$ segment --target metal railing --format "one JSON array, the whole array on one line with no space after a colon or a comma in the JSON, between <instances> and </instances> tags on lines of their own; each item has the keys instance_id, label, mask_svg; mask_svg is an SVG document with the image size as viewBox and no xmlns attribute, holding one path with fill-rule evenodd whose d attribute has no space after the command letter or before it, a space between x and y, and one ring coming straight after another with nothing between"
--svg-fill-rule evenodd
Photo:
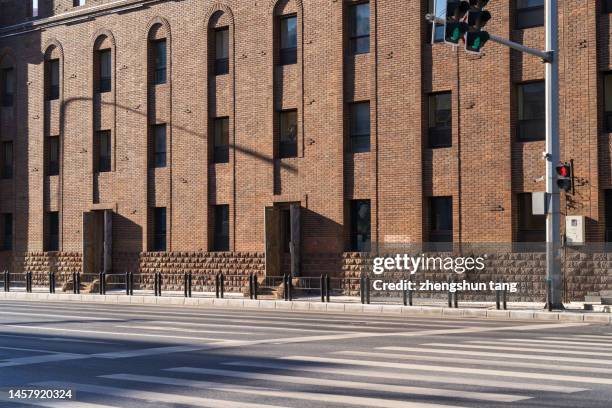
<instances>
[{"instance_id":1,"label":"metal railing","mask_svg":"<svg viewBox=\"0 0 612 408\"><path fill-rule=\"evenodd\" d=\"M73 294L80 294L84 281L91 280L90 284L94 284L97 277L98 287L94 290L101 295L105 295L110 287L121 286L121 290L128 296L134 295L135 287L139 289L139 294L151 287L151 276L154 296L162 296L164 284L170 276L175 277L174 282L180 282L183 297L192 298L195 287L212 294L217 298L224 298L228 292L239 293L252 299L259 299L263 295L273 295L286 301L293 301L318 299L322 302L331 302L334 298L344 301L357 298L363 304L382 303L401 304L412 307L415 303L414 291L410 285L406 285L400 290L392 293L373 295L373 287L372 278L366 274L351 278L340 278L322 274L316 277L293 277L288 274L276 277L259 277L254 272L247 275L233 275L220 273L213 275L194 274L190 272L166 274L157 271L151 275L135 274L129 270L124 273L113 273L85 274L78 272L61 275L65 283L70 283ZM36 277L38 287L43 283L49 293L56 293L57 277L55 272L33 274L33 272L14 273L4 270L2 276L4 293L22 289L29 293L33 292L33 283ZM504 279L499 279L500 289L495 289L492 298L487 298L486 302L495 304L496 309L507 310L508 294ZM446 296L446 305L450 308L458 308L460 303L459 294L463 292L449 290L446 295L438 292L438 296ZM455 276L450 275L447 280L449 284L455 282ZM418 286L418 281L404 280ZM421 303L425 292L419 291ZM42 277L46 277L46 282L42 282Z\"/></svg>"}]
</instances>

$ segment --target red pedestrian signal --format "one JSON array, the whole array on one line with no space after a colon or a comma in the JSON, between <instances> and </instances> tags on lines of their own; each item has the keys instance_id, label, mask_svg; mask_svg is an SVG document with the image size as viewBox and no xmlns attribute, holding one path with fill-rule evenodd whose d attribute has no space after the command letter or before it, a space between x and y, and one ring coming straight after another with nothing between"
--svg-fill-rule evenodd
<instances>
[{"instance_id":1,"label":"red pedestrian signal","mask_svg":"<svg viewBox=\"0 0 612 408\"><path fill-rule=\"evenodd\" d=\"M568 163L562 163L556 166L557 184L560 190L567 192L572 191L573 187L573 168L572 164Z\"/></svg>"}]
</instances>

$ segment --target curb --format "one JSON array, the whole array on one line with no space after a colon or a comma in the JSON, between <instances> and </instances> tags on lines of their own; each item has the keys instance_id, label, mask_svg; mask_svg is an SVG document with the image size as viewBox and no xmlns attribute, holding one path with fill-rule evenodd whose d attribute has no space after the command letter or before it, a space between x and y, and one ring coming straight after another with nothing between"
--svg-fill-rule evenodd
<instances>
[{"instance_id":1,"label":"curb","mask_svg":"<svg viewBox=\"0 0 612 408\"><path fill-rule=\"evenodd\" d=\"M303 312L316 312L381 315L393 316L466 318L508 320L562 321L569 322L582 322L608 324L612 324L612 314L603 313L546 312L539 310L491 310L479 308L468 308L456 309L443 307L364 304L354 303L290 302L274 300L229 299L206 298L160 297L135 295L131 296L119 295L95 295L32 293L8 292L0 292L0 300L51 301L68 301L88 303L122 304L186 306L245 309L273 310Z\"/></svg>"}]
</instances>

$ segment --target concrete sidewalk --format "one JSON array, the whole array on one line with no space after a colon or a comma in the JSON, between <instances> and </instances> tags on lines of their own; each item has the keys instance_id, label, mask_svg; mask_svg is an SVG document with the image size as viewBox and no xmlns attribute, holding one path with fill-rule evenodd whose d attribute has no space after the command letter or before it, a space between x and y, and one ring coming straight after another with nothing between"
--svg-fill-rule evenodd
<instances>
[{"instance_id":1,"label":"concrete sidewalk","mask_svg":"<svg viewBox=\"0 0 612 408\"><path fill-rule=\"evenodd\" d=\"M0 300L55 301L68 301L92 303L121 304L144 304L201 307L237 308L309 312L320 312L362 314L398 315L422 317L480 318L502 320L533 320L587 322L612 324L612 314L608 312L599 312L572 310L547 312L540 308L499 310L465 306L456 309L440 306L406 306L394 304L365 304L350 302L341 303L336 301L328 303L312 301L256 300L240 298L228 298L198 297L186 298L182 296L167 296L135 295L129 296L120 293L103 295L95 294L37 293L15 292L0 292Z\"/></svg>"}]
</instances>

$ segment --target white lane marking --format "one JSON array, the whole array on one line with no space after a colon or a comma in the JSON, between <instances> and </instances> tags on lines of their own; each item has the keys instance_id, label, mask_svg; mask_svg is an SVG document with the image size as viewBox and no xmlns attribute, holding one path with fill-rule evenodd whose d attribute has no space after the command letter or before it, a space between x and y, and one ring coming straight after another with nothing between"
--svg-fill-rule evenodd
<instances>
[{"instance_id":1,"label":"white lane marking","mask_svg":"<svg viewBox=\"0 0 612 408\"><path fill-rule=\"evenodd\" d=\"M612 336L602 335L575 335L572 337L579 338L585 338L601 340L612 340Z\"/></svg>"},{"instance_id":2,"label":"white lane marking","mask_svg":"<svg viewBox=\"0 0 612 408\"><path fill-rule=\"evenodd\" d=\"M441 354L457 356L461 355L466 356L492 357L499 358L501 357L519 360L533 360L559 362L581 363L586 364L611 365L612 360L601 360L582 358L578 358L559 356L538 355L507 353L469 350L447 349L441 349L421 347L382 347L381 350L396 351L400 351L408 353L431 354ZM346 352L346 354L364 355L368 352Z\"/></svg>"},{"instance_id":3,"label":"white lane marking","mask_svg":"<svg viewBox=\"0 0 612 408\"><path fill-rule=\"evenodd\" d=\"M198 407L213 408L228 406L235 408L279 408L278 405L271 405L241 402L207 398L183 395L182 393L171 394L166 391L164 393L125 388L77 383L69 383L70 387L78 391L96 394L100 394L106 397L110 396L124 398L129 398L148 401L161 402L173 404L184 404ZM40 382L32 385L51 387L66 387L67 383L55 382Z\"/></svg>"},{"instance_id":4,"label":"white lane marking","mask_svg":"<svg viewBox=\"0 0 612 408\"><path fill-rule=\"evenodd\" d=\"M499 345L513 345L526 346L543 347L548 346L554 348L580 350L593 350L594 347L605 347L605 345L600 343L585 343L581 344L575 343L560 342L540 340L520 339L504 339L502 340L475 340L467 341L465 342L470 344Z\"/></svg>"},{"instance_id":5,"label":"white lane marking","mask_svg":"<svg viewBox=\"0 0 612 408\"><path fill-rule=\"evenodd\" d=\"M0 349L7 350L23 351L50 354L61 354L64 352L57 351L45 350L41 349L27 348L14 347L0 346Z\"/></svg>"},{"instance_id":6,"label":"white lane marking","mask_svg":"<svg viewBox=\"0 0 612 408\"><path fill-rule=\"evenodd\" d=\"M68 332L81 333L100 334L116 336L130 336L145 337L164 338L183 339L209 341L219 341L219 338L210 338L187 336L180 336L156 334L125 332L106 331L98 330L90 330L74 329L58 328L42 326L18 325L4 325L5 327L9 327L39 331L51 331Z\"/></svg>"},{"instance_id":7,"label":"white lane marking","mask_svg":"<svg viewBox=\"0 0 612 408\"><path fill-rule=\"evenodd\" d=\"M121 321L121 319L114 318L110 317L99 317L76 315L53 314L37 313L19 312L9 311L3 310L5 311L0 312L0 317L9 317L13 315L30 316L47 317L72 319L91 320L106 320Z\"/></svg>"},{"instance_id":8,"label":"white lane marking","mask_svg":"<svg viewBox=\"0 0 612 408\"><path fill-rule=\"evenodd\" d=\"M149 326L137 324L132 325L114 325L114 327L119 328L139 329L155 331L174 332L200 333L215 334L227 334L244 335L244 332L236 331L229 331L207 330L202 330L183 328L169 326L165 327L153 326ZM248 333L250 334L261 335L266 333Z\"/></svg>"},{"instance_id":9,"label":"white lane marking","mask_svg":"<svg viewBox=\"0 0 612 408\"><path fill-rule=\"evenodd\" d=\"M348 404L381 408L450 408L450 406L444 405L413 402L387 399L328 394L324 393L284 391L276 391L267 389L249 388L232 384L218 383L206 381L199 381L183 379L124 374L103 376L101 377L126 381L131 381L188 387L204 389L212 389L237 393L247 394L251 396L256 395L271 397L297 399L311 401L333 402L341 404L344 406ZM456 405L452 408L459 408Z\"/></svg>"},{"instance_id":10,"label":"white lane marking","mask_svg":"<svg viewBox=\"0 0 612 408\"><path fill-rule=\"evenodd\" d=\"M461 375L473 374L478 375L536 379L540 380L561 381L583 383L612 385L612 379L592 377L562 375L558 375L547 373L541 373L506 371L487 369L482 369L463 367L455 367L401 363L347 359L321 357L301 356L280 357L285 360L307 362L317 362L331 364L369 366L424 371L452 373L457 373Z\"/></svg>"},{"instance_id":11,"label":"white lane marking","mask_svg":"<svg viewBox=\"0 0 612 408\"><path fill-rule=\"evenodd\" d=\"M538 339L541 339L557 341L561 341L568 344L589 344L607 346L612 346L612 341L607 342L602 340L597 339L581 338L575 338L570 336L562 337L549 336L545 337L538 337Z\"/></svg>"},{"instance_id":12,"label":"white lane marking","mask_svg":"<svg viewBox=\"0 0 612 408\"><path fill-rule=\"evenodd\" d=\"M510 382L485 379L479 379L460 377L443 376L439 375L411 374L384 371L349 369L341 369L302 365L298 367L294 364L273 363L245 361L222 363L224 365L242 367L267 368L277 370L282 370L351 376L377 378L389 380L400 380L420 382L449 384L460 385L466 385L482 387L492 387L523 390L568 393L581 392L589 389L564 386L549 385L540 383Z\"/></svg>"},{"instance_id":13,"label":"white lane marking","mask_svg":"<svg viewBox=\"0 0 612 408\"><path fill-rule=\"evenodd\" d=\"M93 354L88 357L114 359L136 357L176 353L200 351L222 347L228 347L241 345L241 341L220 341L220 342L199 346L172 346L141 349L102 353Z\"/></svg>"},{"instance_id":14,"label":"white lane marking","mask_svg":"<svg viewBox=\"0 0 612 408\"><path fill-rule=\"evenodd\" d=\"M20 338L39 341L48 341L71 342L81 343L104 344L116 344L115 342L107 341L99 341L75 339L52 337L51 338L45 337L32 336L11 334L0 334L0 337Z\"/></svg>"},{"instance_id":15,"label":"white lane marking","mask_svg":"<svg viewBox=\"0 0 612 408\"><path fill-rule=\"evenodd\" d=\"M431 361L449 363L507 367L530 368L549 370L553 369L562 371L582 372L608 374L612 374L612 368L605 368L555 364L552 369L550 363L543 363L527 362L512 360L485 360L470 358L450 357L446 355L436 356L422 354L417 355L407 354L365 352L352 352L351 354L362 356L374 357L383 359L388 358L400 360ZM500 355L496 353L495 355L496 359ZM348 352L343 353L348 355Z\"/></svg>"},{"instance_id":16,"label":"white lane marking","mask_svg":"<svg viewBox=\"0 0 612 408\"><path fill-rule=\"evenodd\" d=\"M50 354L39 356L35 356L16 358L10 359L0 363L0 367L10 367L43 363L55 362L59 362L87 358L88 356L80 354L62 353L55 354Z\"/></svg>"},{"instance_id":17,"label":"white lane marking","mask_svg":"<svg viewBox=\"0 0 612 408\"><path fill-rule=\"evenodd\" d=\"M588 356L607 357L612 357L612 352L596 352L573 350L562 350L557 347L553 349L541 348L502 346L496 346L494 341L491 345L481 345L459 344L437 343L428 343L420 345L422 346L427 346L451 348L490 350L511 351L523 351L531 353L565 354ZM612 364L612 360L608 363Z\"/></svg>"},{"instance_id":18,"label":"white lane marking","mask_svg":"<svg viewBox=\"0 0 612 408\"><path fill-rule=\"evenodd\" d=\"M309 332L322 333L320 332L339 333L359 332L354 330L332 331L321 329L310 329L286 327L270 326L237 324L219 323L206 323L188 322L174 321L153 320L145 322L149 323L164 325L179 325L199 327L208 327L231 328L238 328L252 330L257 330L264 331L262 330L280 331Z\"/></svg>"},{"instance_id":19,"label":"white lane marking","mask_svg":"<svg viewBox=\"0 0 612 408\"><path fill-rule=\"evenodd\" d=\"M504 402L514 402L532 398L527 396L492 393L488 393L454 390L448 390L437 388L416 387L376 383L359 382L328 379L322 379L307 377L266 374L262 373L242 372L218 369L211 369L188 367L178 367L165 370L174 372L199 374L228 377L278 382L294 384L301 384L312 385L322 387L330 387L365 390L404 394L435 396L452 398L481 400L485 401Z\"/></svg>"},{"instance_id":20,"label":"white lane marking","mask_svg":"<svg viewBox=\"0 0 612 408\"><path fill-rule=\"evenodd\" d=\"M49 408L118 408L120 407L103 404L91 403L86 403L81 401L69 400L37 400L32 398L27 400L27 402L22 400L18 402L28 405L37 406ZM0 401L3 401L7 403L16 403L16 400L5 397L0 399Z\"/></svg>"}]
</instances>

